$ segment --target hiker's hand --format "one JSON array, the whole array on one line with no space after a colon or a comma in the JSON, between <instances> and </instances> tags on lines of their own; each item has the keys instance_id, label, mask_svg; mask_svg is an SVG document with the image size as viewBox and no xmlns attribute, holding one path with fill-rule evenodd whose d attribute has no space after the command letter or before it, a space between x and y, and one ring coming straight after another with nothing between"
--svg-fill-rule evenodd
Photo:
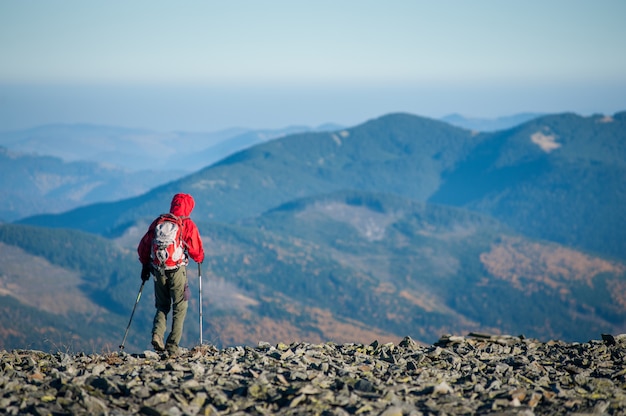
<instances>
[{"instance_id":1,"label":"hiker's hand","mask_svg":"<svg viewBox=\"0 0 626 416\"><path fill-rule=\"evenodd\" d=\"M144 282L150 279L151 271L150 265L149 264L145 264L142 266L141 277L142 281Z\"/></svg>"}]
</instances>

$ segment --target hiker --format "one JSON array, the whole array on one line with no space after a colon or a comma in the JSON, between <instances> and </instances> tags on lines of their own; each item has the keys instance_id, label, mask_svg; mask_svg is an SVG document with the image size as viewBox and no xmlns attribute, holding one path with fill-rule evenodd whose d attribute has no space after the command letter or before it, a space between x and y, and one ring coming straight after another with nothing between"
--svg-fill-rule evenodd
<instances>
[{"instance_id":1,"label":"hiker","mask_svg":"<svg viewBox=\"0 0 626 416\"><path fill-rule=\"evenodd\" d=\"M155 350L159 352L167 351L170 355L175 355L178 351L190 295L187 278L187 272L188 256L198 263L202 263L204 259L204 252L201 238L196 225L189 217L196 203L190 194L178 193L172 199L169 214L163 214L154 220L141 240L137 250L142 267L141 278L145 283L154 274L155 299L156 313L154 319L152 333L152 344ZM163 340L167 324L167 315L172 308L172 328L164 346Z\"/></svg>"}]
</instances>

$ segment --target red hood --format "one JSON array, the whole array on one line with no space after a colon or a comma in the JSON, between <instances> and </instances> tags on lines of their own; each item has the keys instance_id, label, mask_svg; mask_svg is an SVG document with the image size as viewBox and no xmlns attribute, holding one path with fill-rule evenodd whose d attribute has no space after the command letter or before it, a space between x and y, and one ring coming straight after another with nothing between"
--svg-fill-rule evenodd
<instances>
[{"instance_id":1,"label":"red hood","mask_svg":"<svg viewBox=\"0 0 626 416\"><path fill-rule=\"evenodd\" d=\"M188 217L191 213L195 205L195 202L192 196L188 194L179 193L174 196L171 203L170 212L171 213L177 216L186 216Z\"/></svg>"}]
</instances>

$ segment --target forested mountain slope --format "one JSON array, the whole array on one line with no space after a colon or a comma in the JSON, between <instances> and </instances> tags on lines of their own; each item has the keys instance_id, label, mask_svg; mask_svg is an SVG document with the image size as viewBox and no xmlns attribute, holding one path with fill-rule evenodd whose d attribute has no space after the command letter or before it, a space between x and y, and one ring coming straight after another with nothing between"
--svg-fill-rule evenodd
<instances>
[{"instance_id":1,"label":"forested mountain slope","mask_svg":"<svg viewBox=\"0 0 626 416\"><path fill-rule=\"evenodd\" d=\"M563 114L540 117L512 129L491 133L476 134L441 122L406 114L390 114L349 129L332 132L296 134L261 144L237 153L200 171L135 198L114 203L97 204L57 215L46 215L28 218L25 223L54 227L71 227L108 236L119 235L137 221L147 219L168 208L171 196L178 191L192 193L197 202L193 217L200 221L233 222L253 216L294 199L348 189L390 193L412 199L462 207L490 215L523 234L625 259L626 255L626 166L626 113L618 113L611 117Z\"/></svg>"},{"instance_id":2,"label":"forested mountain slope","mask_svg":"<svg viewBox=\"0 0 626 416\"><path fill-rule=\"evenodd\" d=\"M340 192L294 201L237 224L199 223L208 256L202 266L205 285L203 299L205 340L218 345L255 344L259 341L304 340L313 342L396 341L407 335L431 343L443 334L473 331L522 334L543 339L585 340L599 333L624 332L623 288L625 265L555 244L527 239L491 218L460 209L417 202L387 194L360 192ZM3 274L3 294L12 319L3 326L16 336L5 339L36 346L41 334L38 328L54 328L61 334L74 333L82 344L115 346L119 343L140 284L140 266L133 251L84 233L16 225L0 225L0 237L6 254L19 248L30 266ZM148 284L135 316L129 346L147 349L153 310L152 285ZM195 264L191 263L189 276L192 294L183 345L193 345L198 341L198 284ZM28 288L49 286L51 279L60 281L45 295L67 300L68 309L45 307L43 294ZM136 241L144 230L136 229L132 241ZM93 318L76 320L77 313ZM52 266L34 267L45 260Z\"/></svg>"}]
</instances>

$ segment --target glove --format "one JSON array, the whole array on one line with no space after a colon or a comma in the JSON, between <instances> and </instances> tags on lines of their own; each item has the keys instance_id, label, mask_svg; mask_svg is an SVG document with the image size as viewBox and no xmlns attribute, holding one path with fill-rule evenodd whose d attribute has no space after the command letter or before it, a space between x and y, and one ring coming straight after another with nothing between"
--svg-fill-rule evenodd
<instances>
[{"instance_id":1,"label":"glove","mask_svg":"<svg viewBox=\"0 0 626 416\"><path fill-rule=\"evenodd\" d=\"M149 264L145 264L142 266L141 277L142 281L144 282L150 279L151 272L151 268Z\"/></svg>"}]
</instances>

